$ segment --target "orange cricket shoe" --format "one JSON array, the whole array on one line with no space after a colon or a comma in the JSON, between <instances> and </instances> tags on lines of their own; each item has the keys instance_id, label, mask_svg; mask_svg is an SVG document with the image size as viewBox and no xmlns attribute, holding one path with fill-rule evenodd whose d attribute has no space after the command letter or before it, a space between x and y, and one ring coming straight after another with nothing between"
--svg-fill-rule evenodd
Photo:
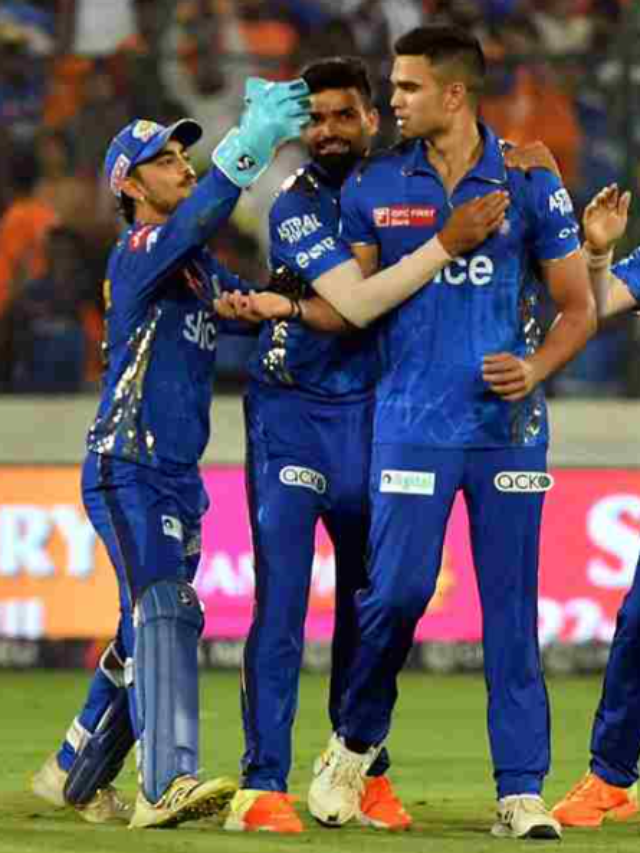
<instances>
[{"instance_id":1,"label":"orange cricket shoe","mask_svg":"<svg viewBox=\"0 0 640 853\"><path fill-rule=\"evenodd\" d=\"M360 802L360 813L358 817L360 823L377 829L392 830L406 830L412 825L412 819L393 790L391 783L386 776L364 777L364 789Z\"/></svg>"},{"instance_id":2,"label":"orange cricket shoe","mask_svg":"<svg viewBox=\"0 0 640 853\"><path fill-rule=\"evenodd\" d=\"M592 772L588 772L552 810L552 814L561 825L579 827L600 827L605 819L621 821L627 820L638 813L637 791L636 784L628 789L610 785Z\"/></svg>"},{"instance_id":3,"label":"orange cricket shoe","mask_svg":"<svg viewBox=\"0 0 640 853\"><path fill-rule=\"evenodd\" d=\"M281 833L301 833L304 828L300 819L292 806L293 796L282 792L246 789L239 789L231 801L229 814L224 823L224 829L228 831L263 831Z\"/></svg>"}]
</instances>

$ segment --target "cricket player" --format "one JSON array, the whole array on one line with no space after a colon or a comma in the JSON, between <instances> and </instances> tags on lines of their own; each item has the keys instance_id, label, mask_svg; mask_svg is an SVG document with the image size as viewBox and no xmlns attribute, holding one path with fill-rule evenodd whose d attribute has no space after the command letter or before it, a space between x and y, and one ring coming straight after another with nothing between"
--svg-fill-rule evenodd
<instances>
[{"instance_id":1,"label":"cricket player","mask_svg":"<svg viewBox=\"0 0 640 853\"><path fill-rule=\"evenodd\" d=\"M212 168L198 184L187 151L203 135L200 125L186 118L167 127L144 119L130 123L112 140L106 155L105 174L129 224L110 255L104 286L105 316L105 371L99 410L88 436L82 483L83 500L88 516L103 541L118 577L121 617L117 637L104 654L81 713L71 724L62 747L33 778L32 790L51 803L74 805L92 823L130 817L111 783L135 741L140 785L130 828L170 826L222 810L234 793L237 785L228 778L199 781L197 644L204 625L203 609L192 585L200 553L201 519L209 504L197 466L208 441L218 321L212 309L213 298L223 289L241 285L204 247L233 210L242 188L250 186L268 165L279 145L298 136L308 117L307 85L302 81L273 84L255 77L246 82L246 107L239 126L230 131L214 151Z\"/></svg>"},{"instance_id":2,"label":"cricket player","mask_svg":"<svg viewBox=\"0 0 640 853\"><path fill-rule=\"evenodd\" d=\"M622 821L638 814L637 787L640 748L640 574L636 566L633 582L619 610L600 700L593 722L589 770L553 809L553 815L564 826L599 828L605 819ZM585 242L584 249L596 298L599 317L609 317L638 310L640 298L640 247L612 266L614 246L625 232L631 196L629 192L621 193L615 184L599 192L585 210L583 221Z\"/></svg>"},{"instance_id":3,"label":"cricket player","mask_svg":"<svg viewBox=\"0 0 640 853\"><path fill-rule=\"evenodd\" d=\"M542 382L580 350L595 329L595 307L569 196L557 178L545 169L525 173L505 165L505 145L478 118L478 104L486 68L478 40L456 27L427 27L414 30L397 40L392 103L404 142L389 154L367 159L350 177L342 195L342 233L366 271L394 264L443 227L460 204L501 188L511 197L503 224L479 246L458 256L426 287L382 321L379 330L382 367L376 395L370 480L372 513L368 586L357 597L359 641L350 670L340 729L318 763L308 800L311 812L323 823L340 826L358 813L364 775L387 737L397 694L397 677L411 648L415 627L433 595L441 562L445 530L456 493L462 489L470 518L471 538L482 609L489 734L498 799L498 818L491 833L506 838L560 838L561 829L540 798L549 763L549 711L537 640L538 551L543 495L554 483L546 471L548 429ZM559 309L558 319L542 342L535 307L543 282ZM428 721L428 689L425 685L425 725Z\"/></svg>"},{"instance_id":4,"label":"cricket player","mask_svg":"<svg viewBox=\"0 0 640 853\"><path fill-rule=\"evenodd\" d=\"M368 484L374 386L379 371L372 330L364 334L330 311L319 334L298 323L289 298L308 321L318 280L340 274L341 265L352 263L352 252L338 237L340 187L357 162L368 152L379 122L365 68L359 60L335 58L316 62L302 73L312 93L311 121L302 134L312 160L285 184L270 213L272 286L290 295L279 297L283 318L265 325L260 333L258 350L250 365L252 380L246 401L248 494L255 552L256 592L255 615L245 649L242 698L246 743L241 790L234 796L225 828L239 831L301 832L303 827L286 792L291 760L291 732L294 721L317 522L324 520L336 554L336 608L329 709L333 730L340 728L340 705L346 685L345 678L355 640L355 594L366 582L365 560L369 525ZM388 757L382 752L366 775L357 816L363 824L382 829L406 829L412 820L397 798L386 775ZM454 234L440 235L453 253ZM258 307L275 295L258 294L255 301ZM502 212L507 200L491 199ZM337 330L352 333L338 336L325 333ZM493 228L500 224L501 213L494 217ZM483 229L475 238L483 241L487 232ZM465 210L455 220L464 224ZM465 214L473 218L474 204Z\"/></svg>"}]
</instances>

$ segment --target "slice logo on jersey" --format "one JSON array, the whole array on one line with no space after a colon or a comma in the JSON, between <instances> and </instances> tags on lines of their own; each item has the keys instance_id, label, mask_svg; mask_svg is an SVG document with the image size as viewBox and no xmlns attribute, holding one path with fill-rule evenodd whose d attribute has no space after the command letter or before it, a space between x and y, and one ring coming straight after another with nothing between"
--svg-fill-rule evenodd
<instances>
[{"instance_id":1,"label":"slice logo on jersey","mask_svg":"<svg viewBox=\"0 0 640 853\"><path fill-rule=\"evenodd\" d=\"M494 485L498 491L509 493L538 493L550 491L554 484L554 480L553 476L545 472L509 471L504 471L497 474L494 479Z\"/></svg>"},{"instance_id":2,"label":"slice logo on jersey","mask_svg":"<svg viewBox=\"0 0 640 853\"><path fill-rule=\"evenodd\" d=\"M279 478L280 482L287 486L292 486L308 488L314 491L318 494L325 494L327 487L326 478L318 472L312 469L298 466L289 465L284 467L280 471Z\"/></svg>"},{"instance_id":3,"label":"slice logo on jersey","mask_svg":"<svg viewBox=\"0 0 640 853\"><path fill-rule=\"evenodd\" d=\"M396 205L388 207L374 208L373 213L375 226L380 228L393 227L422 227L434 225L437 211L435 207L425 206Z\"/></svg>"},{"instance_id":4,"label":"slice logo on jersey","mask_svg":"<svg viewBox=\"0 0 640 853\"><path fill-rule=\"evenodd\" d=\"M183 542L183 530L181 521L175 517L167 515L162 515L161 518L163 534L167 536Z\"/></svg>"},{"instance_id":5,"label":"slice logo on jersey","mask_svg":"<svg viewBox=\"0 0 640 853\"><path fill-rule=\"evenodd\" d=\"M380 490L381 493L392 493L414 495L432 496L435 492L435 473L418 471L385 469L381 471Z\"/></svg>"},{"instance_id":6,"label":"slice logo on jersey","mask_svg":"<svg viewBox=\"0 0 640 853\"><path fill-rule=\"evenodd\" d=\"M492 281L495 270L494 261L487 255L476 255L470 258L460 257L455 258L432 278L435 283L443 283L455 286L459 286L468 283L480 287L487 285Z\"/></svg>"},{"instance_id":7,"label":"slice logo on jersey","mask_svg":"<svg viewBox=\"0 0 640 853\"><path fill-rule=\"evenodd\" d=\"M205 310L200 310L197 312L185 315L185 323L183 331L183 337L188 341L198 346L201 351L212 352L217 348L217 331L215 319L215 315Z\"/></svg>"}]
</instances>

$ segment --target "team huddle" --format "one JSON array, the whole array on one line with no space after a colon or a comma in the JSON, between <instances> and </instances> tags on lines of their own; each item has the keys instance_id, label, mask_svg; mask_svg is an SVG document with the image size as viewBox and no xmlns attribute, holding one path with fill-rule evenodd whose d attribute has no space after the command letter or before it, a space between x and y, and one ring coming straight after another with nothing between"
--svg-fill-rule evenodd
<instances>
[{"instance_id":1,"label":"team huddle","mask_svg":"<svg viewBox=\"0 0 640 853\"><path fill-rule=\"evenodd\" d=\"M637 577L620 611L592 739L590 772L550 811L541 796L550 763L549 709L538 644L538 569L542 506L552 479L546 475L549 431L542 383L580 351L604 316L637 309L640 298L640 249L611 268L613 248L625 230L630 196L612 185L597 195L584 212L584 241L552 156L540 145L514 150L478 118L486 62L477 39L453 26L414 29L397 40L391 82L400 143L372 154L379 121L366 69L357 59L338 57L313 62L290 84L248 80L242 118L215 149L210 170L198 183L187 152L203 132L190 118L168 126L135 120L111 140L104 169L128 225L110 255L105 280L105 372L99 409L88 436L81 488L86 512L108 550L119 584L121 621L62 744L32 779L33 792L55 805L72 807L89 822L126 821L132 829L171 825L219 814L226 830L299 833L304 827L287 791L317 523L323 521L335 550L336 600L329 699L330 737L313 770L306 803L321 825L338 827L352 821L383 830L406 830L413 821L390 781L391 757L385 748L398 692L397 679L412 646L414 632L435 591L448 519L458 490L465 498L482 613L489 738L498 806L493 836L558 840L564 826L600 826L605 816L632 817L640 742L640 583ZM193 583L200 556L202 519L209 502L197 467L208 442L217 335L226 332L256 336L245 403L247 493L254 550L255 608L244 652L241 702L245 741L240 784L229 777L200 780L197 645L205 621ZM206 244L285 142L301 137L309 162L284 183L269 213L271 278L267 291L239 278L216 260ZM140 787L132 810L113 784L134 744ZM546 291L559 312L545 335L538 321L538 303ZM515 492L502 486L506 478L525 473L528 487Z\"/></svg>"}]
</instances>

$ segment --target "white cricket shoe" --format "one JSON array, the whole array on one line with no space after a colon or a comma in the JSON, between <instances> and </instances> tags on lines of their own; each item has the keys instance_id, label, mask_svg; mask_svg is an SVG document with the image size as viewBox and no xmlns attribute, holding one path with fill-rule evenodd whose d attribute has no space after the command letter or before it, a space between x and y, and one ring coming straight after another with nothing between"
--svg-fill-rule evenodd
<instances>
[{"instance_id":1,"label":"white cricket shoe","mask_svg":"<svg viewBox=\"0 0 640 853\"><path fill-rule=\"evenodd\" d=\"M185 775L176 778L162 796L156 803L149 802L142 791L138 793L134 811L129 824L129 829L177 826L184 822L224 813L237 790L237 784L227 776L201 782L194 776Z\"/></svg>"},{"instance_id":2,"label":"white cricket shoe","mask_svg":"<svg viewBox=\"0 0 640 853\"><path fill-rule=\"evenodd\" d=\"M66 802L64 795L64 788L68 774L59 767L55 752L48 757L45 763L39 771L34 774L31 781L31 790L38 797L55 806L73 808L86 822L99 824L114 822L129 821L131 814L131 807L121 799L116 789L110 785L97 791L94 797L86 804L82 806L75 806Z\"/></svg>"},{"instance_id":3,"label":"white cricket shoe","mask_svg":"<svg viewBox=\"0 0 640 853\"><path fill-rule=\"evenodd\" d=\"M360 802L364 789L364 776L378 754L381 747L372 747L364 754L355 753L347 749L342 739L335 734L330 738L327 748L315 762L313 772L314 776L309 789L307 801L310 813L321 824L331 827L342 826L359 814Z\"/></svg>"},{"instance_id":4,"label":"white cricket shoe","mask_svg":"<svg viewBox=\"0 0 640 853\"><path fill-rule=\"evenodd\" d=\"M513 795L502 798L498 802L497 821L491 829L491 834L496 837L526 839L560 840L562 833L560 824L551 814L540 796L528 794L524 795Z\"/></svg>"}]
</instances>

